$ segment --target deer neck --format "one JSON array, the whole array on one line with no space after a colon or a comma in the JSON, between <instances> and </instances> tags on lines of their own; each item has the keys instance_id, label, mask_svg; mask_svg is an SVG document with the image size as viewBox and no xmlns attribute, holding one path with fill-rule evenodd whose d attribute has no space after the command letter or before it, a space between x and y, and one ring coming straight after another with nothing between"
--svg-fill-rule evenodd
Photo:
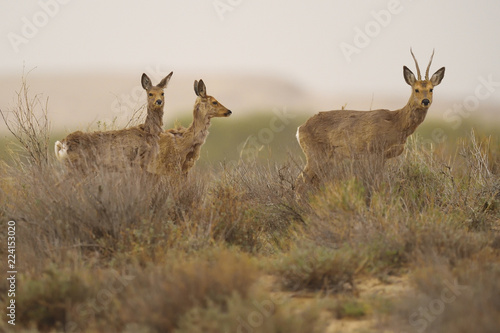
<instances>
[{"instance_id":1,"label":"deer neck","mask_svg":"<svg viewBox=\"0 0 500 333\"><path fill-rule=\"evenodd\" d=\"M208 135L208 129L210 125L210 118L204 115L205 113L201 108L203 106L198 103L194 106L193 116L193 120L190 126L187 131L192 133L194 142L192 144L199 143L203 143Z\"/></svg>"},{"instance_id":2,"label":"deer neck","mask_svg":"<svg viewBox=\"0 0 500 333\"><path fill-rule=\"evenodd\" d=\"M145 131L154 135L158 135L162 132L163 122L163 109L162 107L156 108L149 108L148 106L148 110L146 119L144 125L144 129Z\"/></svg>"},{"instance_id":3,"label":"deer neck","mask_svg":"<svg viewBox=\"0 0 500 333\"><path fill-rule=\"evenodd\" d=\"M414 103L413 100L413 95L406 105L401 109L397 111L399 116L398 121L402 132L405 138L409 136L414 133L416 129L424 120L428 111L428 107L423 107Z\"/></svg>"}]
</instances>

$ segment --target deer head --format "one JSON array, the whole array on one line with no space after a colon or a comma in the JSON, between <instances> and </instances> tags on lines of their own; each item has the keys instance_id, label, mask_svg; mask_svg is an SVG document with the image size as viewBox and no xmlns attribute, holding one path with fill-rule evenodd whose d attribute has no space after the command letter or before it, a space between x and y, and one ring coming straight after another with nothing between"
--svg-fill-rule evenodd
<instances>
[{"instance_id":1,"label":"deer head","mask_svg":"<svg viewBox=\"0 0 500 333\"><path fill-rule=\"evenodd\" d=\"M147 91L148 110L163 108L164 104L164 90L173 74L172 71L169 75L162 79L160 83L155 86L153 86L149 77L144 73L143 74L141 79L142 87Z\"/></svg>"},{"instance_id":2,"label":"deer head","mask_svg":"<svg viewBox=\"0 0 500 333\"><path fill-rule=\"evenodd\" d=\"M194 89L195 93L198 97L196 101L196 105L198 105L198 111L203 118L210 119L214 117L228 117L233 113L221 104L212 96L208 96L206 91L206 87L202 79L201 81L194 80Z\"/></svg>"},{"instance_id":3,"label":"deer head","mask_svg":"<svg viewBox=\"0 0 500 333\"><path fill-rule=\"evenodd\" d=\"M433 74L429 80L429 72L433 57L434 51L431 56L429 63L427 67L424 80L422 80L419 65L411 49L410 50L416 66L418 79L416 79L414 74L405 65L403 68L404 79L412 88L412 94L410 98L410 103L416 107L428 109L432 103L433 92L433 88L441 83L445 73L445 67L441 68Z\"/></svg>"}]
</instances>

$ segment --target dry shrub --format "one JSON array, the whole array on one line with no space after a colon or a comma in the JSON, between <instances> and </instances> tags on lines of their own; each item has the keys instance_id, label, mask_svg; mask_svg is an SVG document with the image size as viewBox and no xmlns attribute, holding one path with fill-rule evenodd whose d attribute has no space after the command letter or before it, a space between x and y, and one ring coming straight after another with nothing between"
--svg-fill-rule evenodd
<instances>
[{"instance_id":1,"label":"dry shrub","mask_svg":"<svg viewBox=\"0 0 500 333\"><path fill-rule=\"evenodd\" d=\"M344 182L340 181L331 184L310 199L311 210L306 219L308 233L313 240L320 245L332 247L339 247L347 241L352 238L354 232L360 228L360 221L364 220L363 214L367 209L365 201L366 190L357 179L353 178Z\"/></svg>"},{"instance_id":2,"label":"dry shrub","mask_svg":"<svg viewBox=\"0 0 500 333\"><path fill-rule=\"evenodd\" d=\"M176 247L198 249L208 246L215 241L237 246L248 252L271 251L288 246L285 240L292 237L295 220L298 216L287 202L281 204L275 192L274 203L263 202L252 196L251 191L235 181L236 177L218 182L209 183L214 174L194 172L183 182L165 177L154 177L131 168L115 172L103 168L85 176L71 174L61 165L52 160L42 169L22 161L7 167L0 188L0 192L8 191L10 199L5 210L7 214L18 221L20 235L30 245L25 248L27 257L49 256L69 248L80 248L83 254L96 251L108 257L121 253L129 253L156 260L169 248ZM17 183L10 183L9 179L20 179ZM222 174L223 179L232 175Z\"/></svg>"},{"instance_id":3,"label":"dry shrub","mask_svg":"<svg viewBox=\"0 0 500 333\"><path fill-rule=\"evenodd\" d=\"M82 266L82 262L73 257L73 262L58 263L61 267L51 264L42 272L29 273L18 275L18 287L16 291L17 327L26 328L36 327L37 331L46 332L75 332L82 331L97 332L119 330L123 327L118 316L120 307L117 301L118 295L124 291L126 287L134 277L129 275L124 271L119 271L112 269L105 269L87 266Z\"/></svg>"},{"instance_id":4,"label":"dry shrub","mask_svg":"<svg viewBox=\"0 0 500 333\"><path fill-rule=\"evenodd\" d=\"M285 289L295 291L303 290L314 291L321 291L327 293L351 290L354 288L354 277L356 269L360 266L357 255L350 248L333 249L311 245L304 245L303 247L299 247L286 254L276 262L272 272L278 276L281 284Z\"/></svg>"},{"instance_id":5,"label":"dry shrub","mask_svg":"<svg viewBox=\"0 0 500 333\"><path fill-rule=\"evenodd\" d=\"M104 169L85 177L68 176L62 166L52 163L50 168L37 172L26 165L21 169L14 167L10 168L9 175L20 180L16 187L10 190L11 200L6 212L19 222L19 237L23 239L25 244L30 244L30 250L39 255L50 256L52 252L70 248L78 247L85 251L98 251L109 256L123 246L124 239L129 241L127 232L141 226L147 225L156 230L164 228L163 224L169 221L177 221L186 211L191 209L202 193L205 183L196 181L189 182L182 187L170 184L166 181L159 182L148 175L131 168L116 173Z\"/></svg>"},{"instance_id":6,"label":"dry shrub","mask_svg":"<svg viewBox=\"0 0 500 333\"><path fill-rule=\"evenodd\" d=\"M179 323L179 328L173 331L177 333L209 333L232 332L279 333L279 332L296 333L308 332L315 333L324 332L328 324L321 318L321 308L317 305L297 308L285 303L281 301L276 301L270 294L262 294L251 299L245 299L237 295L233 295L228 301L226 306L224 307L213 304L205 308L194 308L185 314L181 319Z\"/></svg>"},{"instance_id":7,"label":"dry shrub","mask_svg":"<svg viewBox=\"0 0 500 333\"><path fill-rule=\"evenodd\" d=\"M492 237L489 233L470 233L461 221L467 217L464 213L448 214L436 208L427 208L425 213L415 216L408 212L400 202L388 199L387 195L379 194L373 195L371 208L364 206L362 198L362 190L356 187L344 186L345 190L351 189L350 200L345 200L346 194L340 190L320 198L313 206L318 208L308 222L308 235L314 242L323 246L340 247L346 244L357 252L367 272L376 272L389 274L396 273L412 262L429 261L440 258L453 265L463 259L469 258L487 247Z\"/></svg>"},{"instance_id":8,"label":"dry shrub","mask_svg":"<svg viewBox=\"0 0 500 333\"><path fill-rule=\"evenodd\" d=\"M320 192L332 186L336 186L351 179L356 179L366 190L364 201L369 205L372 191L376 190L383 182L384 178L384 160L381 155L375 154L352 154L350 158L340 156L336 157L332 157L325 153L325 158L315 161L315 173L312 179L307 179L301 176L297 178L296 187L297 197L306 202L316 195Z\"/></svg>"},{"instance_id":9,"label":"dry shrub","mask_svg":"<svg viewBox=\"0 0 500 333\"><path fill-rule=\"evenodd\" d=\"M230 297L240 297L245 301L251 297L254 283L260 275L256 265L252 263L248 256L232 251L215 248L202 255L188 257L183 252L171 253L167 265L147 265L143 267L139 264L122 265L120 271L105 268L79 266L81 261L72 264L66 261L66 267L60 268L52 266L41 273L36 272L21 276L17 296L16 308L20 326L26 328L34 326L41 331L87 331L91 332L137 330L133 327L144 327L144 331L169 332L176 327L184 314L196 308L205 309L211 307L227 309Z\"/></svg>"},{"instance_id":10,"label":"dry shrub","mask_svg":"<svg viewBox=\"0 0 500 333\"><path fill-rule=\"evenodd\" d=\"M349 179L347 173L327 184L309 198L311 208L305 215L307 236L317 244L329 247L340 247L346 244L357 251L366 263L365 267L370 271L377 272L393 273L413 262L440 258L452 265L475 254L485 248L492 239L492 235L488 232L492 226L492 221L498 221L498 211L495 207L498 179L488 173L486 168L471 168L469 164L484 165L476 148L472 149L463 157L467 162L464 166L455 161L452 167L443 163L442 157L413 141L409 145L405 155L387 166L379 181L370 183L352 173ZM473 229L480 233L470 233L473 218L482 226ZM490 223L485 222L486 217Z\"/></svg>"},{"instance_id":11,"label":"dry shrub","mask_svg":"<svg viewBox=\"0 0 500 333\"><path fill-rule=\"evenodd\" d=\"M264 231L263 226L259 223L257 211L254 210L249 201L243 198L243 193L239 192L232 187L221 184L214 189L213 194L214 201L212 207L212 213L214 217L213 234L213 238L223 240L229 244L239 246L250 252L258 250L261 245L260 240Z\"/></svg>"},{"instance_id":12,"label":"dry shrub","mask_svg":"<svg viewBox=\"0 0 500 333\"><path fill-rule=\"evenodd\" d=\"M72 272L65 271L52 268L47 270L40 276L36 279L30 278L21 278L22 282L18 291L18 310L17 315L22 319L20 325L29 327L31 323L36 324L37 329L41 331L48 331L55 328L63 331L69 321L71 309L86 301L89 294L90 288L79 275Z\"/></svg>"},{"instance_id":13,"label":"dry shrub","mask_svg":"<svg viewBox=\"0 0 500 333\"><path fill-rule=\"evenodd\" d=\"M256 167L249 171L246 166L240 165L235 167L227 166L217 175L221 178L212 184L203 203L187 215L185 223L191 234L203 235L207 238L225 242L227 244L237 246L248 252L271 253L287 247L289 242L294 236L296 229L297 222L301 220L299 209L293 198L294 194L290 183L283 181L284 174L291 172L288 166L264 166Z\"/></svg>"},{"instance_id":14,"label":"dry shrub","mask_svg":"<svg viewBox=\"0 0 500 333\"><path fill-rule=\"evenodd\" d=\"M469 140L464 140L458 149L458 154L464 162L465 168L459 186L463 195L461 195L461 204L469 210L469 218L465 221L468 228L474 231L489 231L497 225L500 217L500 179L499 174L495 172L499 165L491 162L499 158L494 152L498 149L492 142L491 138L479 138L473 130Z\"/></svg>"},{"instance_id":15,"label":"dry shrub","mask_svg":"<svg viewBox=\"0 0 500 333\"><path fill-rule=\"evenodd\" d=\"M132 274L136 277L127 292L122 295L124 322L129 324L133 323L151 328L159 332L169 332L178 326L180 318L191 309L197 307L205 308L213 306L219 306L226 309L228 305L228 299L235 294L239 295L244 299L249 297L252 286L259 276L259 272L248 256L225 250L218 250L197 258L187 258L179 253L172 263L164 267L156 266L149 266Z\"/></svg>"},{"instance_id":16,"label":"dry shrub","mask_svg":"<svg viewBox=\"0 0 500 333\"><path fill-rule=\"evenodd\" d=\"M392 329L422 332L497 332L500 325L500 286L498 282L500 275L500 266L496 263L491 264L492 260L498 262L498 256L492 256L488 254L464 262L452 271L441 265L433 265L420 269L415 272L413 280L417 293L412 293L398 302L397 310L387 326Z\"/></svg>"},{"instance_id":17,"label":"dry shrub","mask_svg":"<svg viewBox=\"0 0 500 333\"><path fill-rule=\"evenodd\" d=\"M40 168L45 167L49 159L49 145L50 123L48 119L48 97L44 102L39 94L31 97L27 80L27 76L22 76L20 89L17 93L17 104L12 110L8 111L0 110L0 114L9 131L15 138L19 145L18 158L24 159Z\"/></svg>"},{"instance_id":18,"label":"dry shrub","mask_svg":"<svg viewBox=\"0 0 500 333\"><path fill-rule=\"evenodd\" d=\"M419 213L431 207L437 206L442 207L446 206L446 199L442 194L452 190L449 180L443 172L443 161L439 161L439 157L424 147L419 146L414 142L410 142L404 157L396 170L389 170L388 178L393 190L390 196L397 196L406 210L412 213Z\"/></svg>"}]
</instances>

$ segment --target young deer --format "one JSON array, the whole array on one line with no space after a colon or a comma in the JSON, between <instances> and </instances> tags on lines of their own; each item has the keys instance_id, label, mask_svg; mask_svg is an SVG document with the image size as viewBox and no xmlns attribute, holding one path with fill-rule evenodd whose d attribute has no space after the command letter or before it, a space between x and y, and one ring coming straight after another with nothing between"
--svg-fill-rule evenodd
<instances>
[{"instance_id":1,"label":"young deer","mask_svg":"<svg viewBox=\"0 0 500 333\"><path fill-rule=\"evenodd\" d=\"M158 152L159 146L158 142L160 133L162 132L164 107L164 91L173 73L173 71L157 85L153 86L148 76L144 73L141 79L142 87L147 91L147 116L144 124L126 129L99 132L86 133L78 131L72 133L62 140L55 143L55 153L57 158L72 167L81 171L85 171L90 163L107 167L118 168L128 165L132 166L137 165L144 169L149 165Z\"/></svg>"},{"instance_id":2,"label":"young deer","mask_svg":"<svg viewBox=\"0 0 500 333\"><path fill-rule=\"evenodd\" d=\"M406 83L412 87L412 92L408 102L403 108L393 111L382 109L362 112L358 111L341 110L322 112L312 117L304 124L298 128L297 137L300 145L306 156L306 166L301 175L302 181L315 184L318 180L319 170L329 163L346 158L354 158L369 154L376 154L386 160L400 155L403 151L407 139L423 121L432 102L433 88L441 83L445 72L444 67L435 72L429 80L429 71L433 57L433 52L426 70L425 79L422 80L420 70L416 59L411 49L409 49L415 62L418 78L404 65L403 73Z\"/></svg>"},{"instance_id":3,"label":"young deer","mask_svg":"<svg viewBox=\"0 0 500 333\"><path fill-rule=\"evenodd\" d=\"M201 147L204 143L209 133L208 130L210 126L211 118L218 117L228 117L233 113L222 105L213 97L207 95L205 83L201 80L199 82L194 80L194 90L197 97L194 107L193 114L193 120L189 128L179 127L167 130L161 134L159 142L160 150L158 155L150 167L149 171L156 174L182 174L186 176L188 172L199 158Z\"/></svg>"}]
</instances>

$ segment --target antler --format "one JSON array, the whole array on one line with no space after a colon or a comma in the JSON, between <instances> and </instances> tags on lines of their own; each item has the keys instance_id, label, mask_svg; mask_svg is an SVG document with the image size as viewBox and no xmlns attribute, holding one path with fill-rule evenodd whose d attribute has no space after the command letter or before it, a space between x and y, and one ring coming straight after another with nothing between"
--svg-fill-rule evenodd
<instances>
[{"instance_id":1,"label":"antler","mask_svg":"<svg viewBox=\"0 0 500 333\"><path fill-rule=\"evenodd\" d=\"M421 74L418 63L413 53L411 48L410 47L410 51L413 58L414 59L417 71L418 80L421 80Z\"/></svg>"},{"instance_id":2,"label":"antler","mask_svg":"<svg viewBox=\"0 0 500 333\"><path fill-rule=\"evenodd\" d=\"M433 59L434 53L435 50L433 48L433 52L430 59L428 66L426 70L425 79L428 80L429 80L429 72L431 64Z\"/></svg>"}]
</instances>

